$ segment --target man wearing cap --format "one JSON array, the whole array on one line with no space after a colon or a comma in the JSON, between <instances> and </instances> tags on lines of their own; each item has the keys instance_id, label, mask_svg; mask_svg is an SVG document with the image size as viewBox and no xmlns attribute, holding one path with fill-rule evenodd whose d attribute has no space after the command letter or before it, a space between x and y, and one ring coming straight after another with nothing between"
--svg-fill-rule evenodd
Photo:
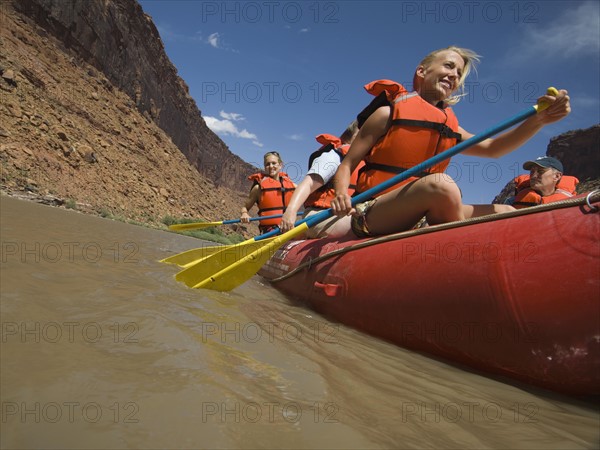
<instances>
[{"instance_id":1,"label":"man wearing cap","mask_svg":"<svg viewBox=\"0 0 600 450\"><path fill-rule=\"evenodd\" d=\"M563 176L563 165L558 159L547 156L543 156L534 160L528 161L523 164L523 168L530 171L530 175L521 175L514 180L516 185L515 190L516 193L512 205L518 209L525 207L538 205L566 199L572 197L575 193L576 185L580 182L576 177L568 176Z\"/></svg>"}]
</instances>

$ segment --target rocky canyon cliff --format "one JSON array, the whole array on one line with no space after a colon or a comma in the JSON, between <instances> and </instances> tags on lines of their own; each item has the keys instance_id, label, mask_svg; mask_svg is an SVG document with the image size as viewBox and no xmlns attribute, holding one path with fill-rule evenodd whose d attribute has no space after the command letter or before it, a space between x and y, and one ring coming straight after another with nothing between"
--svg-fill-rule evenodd
<instances>
[{"instance_id":1,"label":"rocky canyon cliff","mask_svg":"<svg viewBox=\"0 0 600 450\"><path fill-rule=\"evenodd\" d=\"M0 156L2 164L2 183L5 190L24 190L39 195L49 195L75 202L83 209L108 210L113 214L148 222L167 215L195 217L216 220L237 217L248 188L247 175L255 169L228 150L225 144L206 125L185 83L169 60L154 24L135 0L19 0L0 3Z\"/></svg>"}]
</instances>

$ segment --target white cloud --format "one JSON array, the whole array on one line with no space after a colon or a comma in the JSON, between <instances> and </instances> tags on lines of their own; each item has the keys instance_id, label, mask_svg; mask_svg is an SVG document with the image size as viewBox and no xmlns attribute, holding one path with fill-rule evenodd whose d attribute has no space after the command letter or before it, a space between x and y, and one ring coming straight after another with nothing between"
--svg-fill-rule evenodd
<instances>
[{"instance_id":1,"label":"white cloud","mask_svg":"<svg viewBox=\"0 0 600 450\"><path fill-rule=\"evenodd\" d=\"M221 110L219 114L222 118L235 121L244 120L246 119L240 114L234 113L227 113Z\"/></svg>"},{"instance_id":2,"label":"white cloud","mask_svg":"<svg viewBox=\"0 0 600 450\"><path fill-rule=\"evenodd\" d=\"M231 47L228 43L223 40L221 34L216 32L209 35L205 42L214 48L235 53L240 53L239 51Z\"/></svg>"},{"instance_id":3,"label":"white cloud","mask_svg":"<svg viewBox=\"0 0 600 450\"><path fill-rule=\"evenodd\" d=\"M207 41L212 47L216 48L220 48L219 41L219 34L218 32L214 32L216 33L212 33L207 39Z\"/></svg>"},{"instance_id":4,"label":"white cloud","mask_svg":"<svg viewBox=\"0 0 600 450\"><path fill-rule=\"evenodd\" d=\"M558 55L562 57L576 57L590 55L596 57L600 51L599 3L594 2L586 2L573 9L565 11L560 18L548 25L543 25L526 29L522 41L524 45L521 51L512 56L520 56L522 60L533 58L554 58Z\"/></svg>"},{"instance_id":5,"label":"white cloud","mask_svg":"<svg viewBox=\"0 0 600 450\"><path fill-rule=\"evenodd\" d=\"M203 118L210 129L217 134L222 135L230 135L238 138L251 140L253 144L261 148L263 145L255 134L250 132L245 128L240 130L234 122L244 120L246 119L240 114L223 112L225 111L220 111L220 116L222 120L215 117L207 116Z\"/></svg>"},{"instance_id":6,"label":"white cloud","mask_svg":"<svg viewBox=\"0 0 600 450\"><path fill-rule=\"evenodd\" d=\"M299 30L300 33L304 33L309 32L309 28L303 28Z\"/></svg>"},{"instance_id":7,"label":"white cloud","mask_svg":"<svg viewBox=\"0 0 600 450\"><path fill-rule=\"evenodd\" d=\"M293 134L286 137L289 139L295 141L299 141L303 140L303 136L300 134Z\"/></svg>"},{"instance_id":8,"label":"white cloud","mask_svg":"<svg viewBox=\"0 0 600 450\"><path fill-rule=\"evenodd\" d=\"M256 140L257 138L258 137L254 134L249 132L245 129L242 130L238 132L238 137L246 139Z\"/></svg>"}]
</instances>

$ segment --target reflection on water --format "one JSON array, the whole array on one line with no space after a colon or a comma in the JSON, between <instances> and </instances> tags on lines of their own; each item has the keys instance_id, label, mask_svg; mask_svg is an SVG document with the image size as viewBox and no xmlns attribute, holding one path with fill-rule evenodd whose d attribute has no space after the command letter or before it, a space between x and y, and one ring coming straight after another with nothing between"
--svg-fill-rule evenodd
<instances>
[{"instance_id":1,"label":"reflection on water","mask_svg":"<svg viewBox=\"0 0 600 450\"><path fill-rule=\"evenodd\" d=\"M403 349L332 322L289 300L256 277L230 293L188 289L173 278L177 268L156 262L169 255L200 245L198 240L2 197L1 225L2 241L1 301L2 336L0 389L2 410L1 448L478 448L597 448L600 442L598 405L589 399L573 399L516 384L500 381Z\"/></svg>"}]
</instances>

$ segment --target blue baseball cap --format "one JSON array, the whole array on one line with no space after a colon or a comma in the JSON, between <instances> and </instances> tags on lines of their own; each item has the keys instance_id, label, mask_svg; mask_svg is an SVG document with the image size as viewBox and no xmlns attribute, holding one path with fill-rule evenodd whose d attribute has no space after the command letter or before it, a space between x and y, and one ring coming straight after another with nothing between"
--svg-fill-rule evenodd
<instances>
[{"instance_id":1,"label":"blue baseball cap","mask_svg":"<svg viewBox=\"0 0 600 450\"><path fill-rule=\"evenodd\" d=\"M563 166L561 162L557 159L552 157L544 156L530 161L526 161L523 165L523 169L527 170L531 169L533 165L541 166L546 168L551 167L557 170L562 173L563 171Z\"/></svg>"}]
</instances>

